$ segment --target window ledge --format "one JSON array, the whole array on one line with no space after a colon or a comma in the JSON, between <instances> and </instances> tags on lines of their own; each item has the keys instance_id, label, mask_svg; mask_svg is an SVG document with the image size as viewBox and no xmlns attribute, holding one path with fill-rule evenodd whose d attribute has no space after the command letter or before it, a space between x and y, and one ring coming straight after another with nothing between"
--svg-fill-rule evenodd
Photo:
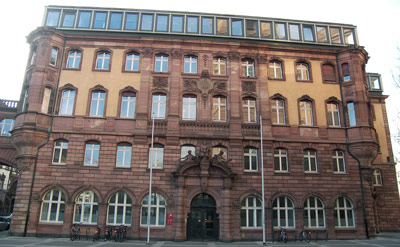
<instances>
[{"instance_id":1,"label":"window ledge","mask_svg":"<svg viewBox=\"0 0 400 247\"><path fill-rule=\"evenodd\" d=\"M244 174L249 173L253 174L258 173L260 172L257 170L244 170Z\"/></svg>"},{"instance_id":2,"label":"window ledge","mask_svg":"<svg viewBox=\"0 0 400 247\"><path fill-rule=\"evenodd\" d=\"M300 125L297 127L302 128L320 128L318 126L312 125Z\"/></svg>"},{"instance_id":3,"label":"window ledge","mask_svg":"<svg viewBox=\"0 0 400 247\"><path fill-rule=\"evenodd\" d=\"M75 116L73 115L66 115L58 114L54 116L58 117L62 117L71 118L75 118Z\"/></svg>"},{"instance_id":4,"label":"window ledge","mask_svg":"<svg viewBox=\"0 0 400 247\"><path fill-rule=\"evenodd\" d=\"M304 174L307 175L312 175L310 176L314 175L316 176L319 175L321 174L319 172L315 172L305 171Z\"/></svg>"},{"instance_id":5,"label":"window ledge","mask_svg":"<svg viewBox=\"0 0 400 247\"><path fill-rule=\"evenodd\" d=\"M275 171L274 169L274 174L277 175L290 175L290 172L288 171Z\"/></svg>"},{"instance_id":6,"label":"window ledge","mask_svg":"<svg viewBox=\"0 0 400 247\"><path fill-rule=\"evenodd\" d=\"M334 175L349 175L349 173L345 172L333 172Z\"/></svg>"},{"instance_id":7,"label":"window ledge","mask_svg":"<svg viewBox=\"0 0 400 247\"><path fill-rule=\"evenodd\" d=\"M290 127L290 125L288 124L272 124L272 126L279 127Z\"/></svg>"},{"instance_id":8,"label":"window ledge","mask_svg":"<svg viewBox=\"0 0 400 247\"><path fill-rule=\"evenodd\" d=\"M96 165L87 165L83 164L83 167L90 168L97 168L100 166Z\"/></svg>"},{"instance_id":9,"label":"window ledge","mask_svg":"<svg viewBox=\"0 0 400 247\"><path fill-rule=\"evenodd\" d=\"M343 129L342 126L327 126L328 129Z\"/></svg>"},{"instance_id":10,"label":"window ledge","mask_svg":"<svg viewBox=\"0 0 400 247\"><path fill-rule=\"evenodd\" d=\"M151 229L158 229L163 230L167 227L165 226L150 226ZM144 229L145 227L147 230L147 225L140 225L140 228Z\"/></svg>"},{"instance_id":11,"label":"window ledge","mask_svg":"<svg viewBox=\"0 0 400 247\"><path fill-rule=\"evenodd\" d=\"M136 71L132 70L122 70L122 73L136 73L140 74L142 72L140 70Z\"/></svg>"},{"instance_id":12,"label":"window ledge","mask_svg":"<svg viewBox=\"0 0 400 247\"><path fill-rule=\"evenodd\" d=\"M240 76L240 79L243 80L258 80L258 76Z\"/></svg>"},{"instance_id":13,"label":"window ledge","mask_svg":"<svg viewBox=\"0 0 400 247\"><path fill-rule=\"evenodd\" d=\"M229 76L225 74L223 75L216 75L214 74L209 76L213 79L222 79L220 78L228 79L229 77Z\"/></svg>"},{"instance_id":14,"label":"window ledge","mask_svg":"<svg viewBox=\"0 0 400 247\"><path fill-rule=\"evenodd\" d=\"M94 69L91 71L96 72L109 72L112 70L108 69Z\"/></svg>"},{"instance_id":15,"label":"window ledge","mask_svg":"<svg viewBox=\"0 0 400 247\"><path fill-rule=\"evenodd\" d=\"M244 231L261 231L262 229L262 227L241 227L241 230Z\"/></svg>"},{"instance_id":16,"label":"window ledge","mask_svg":"<svg viewBox=\"0 0 400 247\"><path fill-rule=\"evenodd\" d=\"M57 226L61 226L65 223L63 222L53 222L39 221L39 225L48 225Z\"/></svg>"},{"instance_id":17,"label":"window ledge","mask_svg":"<svg viewBox=\"0 0 400 247\"><path fill-rule=\"evenodd\" d=\"M200 77L200 74L198 73L192 73L182 72L181 75L183 77L191 77L189 78L197 77L195 78Z\"/></svg>"},{"instance_id":18,"label":"window ledge","mask_svg":"<svg viewBox=\"0 0 400 247\"><path fill-rule=\"evenodd\" d=\"M104 119L105 121L106 117L102 116L93 116L87 115L89 116L84 116L84 118L97 119L95 118L100 119Z\"/></svg>"},{"instance_id":19,"label":"window ledge","mask_svg":"<svg viewBox=\"0 0 400 247\"><path fill-rule=\"evenodd\" d=\"M81 69L79 68L70 68L64 67L63 70L76 71L81 71Z\"/></svg>"},{"instance_id":20,"label":"window ledge","mask_svg":"<svg viewBox=\"0 0 400 247\"><path fill-rule=\"evenodd\" d=\"M152 71L151 73L154 75L163 75L167 76L170 75L170 72L160 72Z\"/></svg>"},{"instance_id":21,"label":"window ledge","mask_svg":"<svg viewBox=\"0 0 400 247\"><path fill-rule=\"evenodd\" d=\"M286 81L285 78L274 78L268 77L268 80L277 81Z\"/></svg>"},{"instance_id":22,"label":"window ledge","mask_svg":"<svg viewBox=\"0 0 400 247\"><path fill-rule=\"evenodd\" d=\"M115 165L114 170L121 170L119 169L124 170L130 170L131 168L131 166L127 167L120 167L116 166Z\"/></svg>"},{"instance_id":23,"label":"window ledge","mask_svg":"<svg viewBox=\"0 0 400 247\"><path fill-rule=\"evenodd\" d=\"M66 163L51 163L52 166L63 167L67 165Z\"/></svg>"}]
</instances>

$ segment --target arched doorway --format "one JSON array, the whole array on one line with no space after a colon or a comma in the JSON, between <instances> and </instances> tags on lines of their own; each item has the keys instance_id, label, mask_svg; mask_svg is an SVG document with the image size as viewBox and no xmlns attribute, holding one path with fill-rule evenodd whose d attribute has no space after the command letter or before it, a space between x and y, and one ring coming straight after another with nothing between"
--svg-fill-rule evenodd
<instances>
[{"instance_id":1,"label":"arched doorway","mask_svg":"<svg viewBox=\"0 0 400 247\"><path fill-rule=\"evenodd\" d=\"M213 197L206 193L202 193L193 198L191 205L191 210L189 216L187 227L187 240L201 240L203 241L208 240L218 240L219 227L219 223L218 216L216 212L216 203Z\"/></svg>"}]
</instances>

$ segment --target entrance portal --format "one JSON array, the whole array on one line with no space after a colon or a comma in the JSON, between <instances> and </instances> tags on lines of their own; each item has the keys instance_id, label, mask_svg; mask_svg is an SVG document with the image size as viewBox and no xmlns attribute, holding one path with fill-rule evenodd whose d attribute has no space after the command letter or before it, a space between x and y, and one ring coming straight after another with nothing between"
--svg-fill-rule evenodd
<instances>
[{"instance_id":1,"label":"entrance portal","mask_svg":"<svg viewBox=\"0 0 400 247\"><path fill-rule=\"evenodd\" d=\"M191 209L187 226L187 240L218 240L219 226L219 221L218 216L216 213L216 203L213 197L207 194L203 193L198 195L194 198L191 203Z\"/></svg>"}]
</instances>

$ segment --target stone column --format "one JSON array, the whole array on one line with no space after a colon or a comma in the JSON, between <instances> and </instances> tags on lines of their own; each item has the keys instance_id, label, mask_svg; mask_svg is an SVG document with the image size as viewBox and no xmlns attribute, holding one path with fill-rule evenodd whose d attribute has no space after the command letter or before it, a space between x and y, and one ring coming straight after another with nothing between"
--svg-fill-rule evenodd
<instances>
[{"instance_id":1,"label":"stone column","mask_svg":"<svg viewBox=\"0 0 400 247\"><path fill-rule=\"evenodd\" d=\"M186 239L186 228L185 201L186 195L184 185L184 177L179 177L177 178L178 182L178 185L176 199L176 211L174 217L176 234L175 235L175 241L182 241Z\"/></svg>"},{"instance_id":2,"label":"stone column","mask_svg":"<svg viewBox=\"0 0 400 247\"><path fill-rule=\"evenodd\" d=\"M232 209L231 188L231 182L230 178L224 178L224 186L222 190L222 207L220 219L220 240L228 242L232 241L231 229L232 229L231 223L232 224Z\"/></svg>"}]
</instances>

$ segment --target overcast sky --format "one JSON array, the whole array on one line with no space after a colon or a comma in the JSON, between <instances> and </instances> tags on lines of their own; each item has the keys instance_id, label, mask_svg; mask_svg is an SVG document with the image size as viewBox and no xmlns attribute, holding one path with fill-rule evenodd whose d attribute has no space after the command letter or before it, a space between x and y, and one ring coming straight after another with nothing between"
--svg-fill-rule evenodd
<instances>
[{"instance_id":1,"label":"overcast sky","mask_svg":"<svg viewBox=\"0 0 400 247\"><path fill-rule=\"evenodd\" d=\"M44 10L44 6L53 5L108 7L143 9L168 10L242 15L329 22L357 25L360 45L364 46L370 57L367 67L367 72L376 72L381 74L384 85L384 93L390 95L387 103L393 136L396 123L397 115L400 110L398 96L400 91L393 87L392 73L399 64L397 46L400 46L400 32L398 26L400 22L400 0L351 0L336 0L332 1L314 0L249 0L245 1L233 0L212 0L190 1L162 0L158 1L150 0L145 1L111 0L24 0L8 0L1 3L3 11L0 15L3 33L0 43L2 48L3 59L0 59L1 78L0 83L0 99L7 99L18 100L22 84L29 51L29 47L26 41L26 36L37 27L42 24Z\"/></svg>"}]
</instances>

